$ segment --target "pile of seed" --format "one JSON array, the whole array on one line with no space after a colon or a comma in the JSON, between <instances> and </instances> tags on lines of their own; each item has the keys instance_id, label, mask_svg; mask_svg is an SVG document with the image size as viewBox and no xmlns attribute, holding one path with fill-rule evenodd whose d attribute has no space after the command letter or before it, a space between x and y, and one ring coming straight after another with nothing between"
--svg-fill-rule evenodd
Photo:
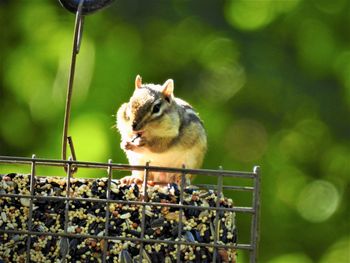
<instances>
[{"instance_id":1,"label":"pile of seed","mask_svg":"<svg viewBox=\"0 0 350 263\"><path fill-rule=\"evenodd\" d=\"M212 262L214 247L199 246L195 244L214 244L216 210L184 208L162 206L161 204L180 203L180 192L177 184L170 184L166 187L154 186L147 186L148 202L156 202L160 205L143 205L132 203L143 201L143 194L140 188L136 184L128 185L123 185L117 180L111 180L110 199L118 202L99 202L95 200L107 199L107 179L80 179L72 178L67 194L67 178L51 177L36 177L33 186L34 196L51 197L58 197L54 199L34 198L32 205L32 212L30 244L30 262L60 262L63 258L70 262L102 262L104 251L106 262L140 262L140 253L143 262L163 262L167 263L176 262L179 255L182 262ZM19 231L27 231L30 214L31 199L20 196L30 195L30 176L17 174L0 175L0 244L0 262L25 262L27 247L28 235ZM219 211L217 244L228 245L236 244L235 213L230 211ZM202 207L215 207L217 198L214 191L189 187L184 190L183 204ZM216 262L236 262L236 249L220 248L216 250ZM233 207L232 199L222 198L219 203L221 207ZM163 243L161 241L184 241L189 243L180 246L171 242ZM142 211L145 215L144 230L142 234ZM67 202L62 198L67 196L75 198ZM107 234L106 231L106 207L108 211ZM19 196L7 197L3 194L14 194ZM68 206L68 218L66 218L66 206ZM183 223L178 223L181 216ZM144 234L144 242L140 241ZM106 236L111 238L101 238Z\"/></svg>"}]
</instances>

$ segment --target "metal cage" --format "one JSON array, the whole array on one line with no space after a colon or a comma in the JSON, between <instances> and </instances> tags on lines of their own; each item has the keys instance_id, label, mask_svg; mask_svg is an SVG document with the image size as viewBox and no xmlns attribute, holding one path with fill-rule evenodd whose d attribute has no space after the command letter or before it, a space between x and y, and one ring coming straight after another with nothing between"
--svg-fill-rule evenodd
<instances>
[{"instance_id":1,"label":"metal cage","mask_svg":"<svg viewBox=\"0 0 350 263\"><path fill-rule=\"evenodd\" d=\"M5 165L22 165L31 167L29 195L11 194L0 192L0 199L9 197L16 198L26 198L30 200L29 207L29 213L27 225L27 230L18 230L0 229L0 234L15 234L27 236L26 258L26 262L30 262L30 249L32 236L54 236L64 238L96 238L105 240L104 245L110 240L115 240L139 242L140 246L141 263L143 246L145 242L153 244L162 243L167 243L178 247L178 253L180 253L180 245L186 245L210 247L213 249L213 262L216 262L218 249L231 249L244 250L249 252L250 262L257 262L258 244L259 239L260 181L260 170L258 166L255 166L252 172L229 171L225 170L191 169L182 168L181 169L149 166L147 163L145 166L134 166L123 164L118 164L112 163L110 159L107 163L87 162L68 160L39 159L34 156L31 158L27 158L0 156L0 164ZM245 244L238 242L233 245L228 245L218 244L215 232L214 239L211 243L190 242L179 240L179 241L148 239L145 238L145 207L150 206L173 207L181 212L185 209L204 209L197 206L191 206L183 204L184 190L186 186L185 179L185 174L191 174L199 176L208 176L217 178L217 185L202 184L197 186L208 189L215 189L219 201L222 196L224 190L243 191L251 192L252 202L251 206L246 207L240 206L229 208L220 207L217 200L215 207L206 207L206 209L217 211L231 211L236 213L251 214L250 242ZM68 225L68 217L69 203L74 200L79 201L99 202L107 206L112 203L140 205L142 207L141 234L139 238L135 238L112 236L108 234L109 209L106 209L105 226L105 231L103 236L69 233L67 229ZM105 199L78 198L70 196L70 182L72 178L72 173L73 167L107 170L107 193ZM181 173L182 177L180 189L180 202L175 204L152 202L148 200L147 191L147 187L148 173L151 171L175 172ZM48 232L40 232L33 230L33 224L32 220L33 210L33 201L41 199L46 200L58 199L65 202L65 210L64 231L59 233ZM142 201L110 200L112 175L113 171L131 171L133 170L144 170L145 178L142 186L142 190L144 194ZM59 167L66 167L66 176L67 188L65 197L49 196L40 196L36 195L34 190L37 174L36 170L38 166ZM246 186L224 185L224 178L243 178L251 180L252 185ZM101 261L106 263L106 258L107 246L105 245L101 253ZM217 227L220 213L216 213L215 222L215 230L218 231ZM182 216L179 217L179 230L178 235L181 235ZM179 257L177 257L177 262L181 262Z\"/></svg>"}]
</instances>

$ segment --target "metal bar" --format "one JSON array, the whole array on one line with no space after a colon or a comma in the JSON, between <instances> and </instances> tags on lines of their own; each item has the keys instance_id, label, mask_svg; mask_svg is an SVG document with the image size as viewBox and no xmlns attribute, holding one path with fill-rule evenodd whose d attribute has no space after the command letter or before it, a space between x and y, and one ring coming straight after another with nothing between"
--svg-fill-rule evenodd
<instances>
[{"instance_id":1,"label":"metal bar","mask_svg":"<svg viewBox=\"0 0 350 263\"><path fill-rule=\"evenodd\" d=\"M221 175L225 177L247 178L254 179L255 175L253 172L230 171L224 170L222 171L206 169L191 169L163 167L153 166L149 166L148 169L149 171L153 171L173 173L180 173L184 172L188 174L199 175L197 174L212 176L216 176ZM108 169L109 164L96 162L88 162L68 160L42 159L38 158L36 161L36 165L66 166L69 163L82 168ZM8 163L29 164L32 162L32 158L18 157L0 156L0 163ZM126 170L130 171L135 170L143 170L147 167L139 165L115 164L111 164L113 170Z\"/></svg>"},{"instance_id":2,"label":"metal bar","mask_svg":"<svg viewBox=\"0 0 350 263\"><path fill-rule=\"evenodd\" d=\"M179 204L182 205L183 205L184 197L184 190L186 186L186 174L183 172L181 175L180 201ZM182 234L183 213L183 208L179 208L179 214L178 233L178 240L181 240ZM178 245L177 248L177 263L181 263L181 245ZM185 168L185 164L181 167Z\"/></svg>"},{"instance_id":3,"label":"metal bar","mask_svg":"<svg viewBox=\"0 0 350 263\"><path fill-rule=\"evenodd\" d=\"M122 241L141 242L156 243L160 244L183 245L189 246L210 247L214 248L233 249L252 250L253 246L250 244L239 244L227 245L207 243L196 243L184 241L161 240L153 239L130 238L126 237L116 236L105 236L99 237L95 235L81 234L69 233L57 232L59 233L49 232L28 231L24 230L0 230L0 233L15 234L33 235L40 236L52 236L72 238L101 238L107 240L118 240Z\"/></svg>"},{"instance_id":4,"label":"metal bar","mask_svg":"<svg viewBox=\"0 0 350 263\"><path fill-rule=\"evenodd\" d=\"M63 200L61 201L70 200L83 201L94 202L123 204L156 206L168 207L181 208L189 209L208 210L226 211L231 212L254 213L254 209L250 207L235 207L231 208L221 207L218 208L214 207L209 207L189 205L183 205L172 203L147 202L146 204L141 201L136 201L114 200L101 199L91 198L65 197L53 196L37 196L31 197L30 195L10 194L1 194L0 192L0 197L16 197L31 198L41 200L45 199L50 200Z\"/></svg>"},{"instance_id":5,"label":"metal bar","mask_svg":"<svg viewBox=\"0 0 350 263\"><path fill-rule=\"evenodd\" d=\"M76 156L75 150L72 138L73 137L69 136L67 137L69 148L70 146L71 157L72 155L72 160L76 160L77 159ZM75 168L74 171L77 172L77 168Z\"/></svg>"},{"instance_id":6,"label":"metal bar","mask_svg":"<svg viewBox=\"0 0 350 263\"><path fill-rule=\"evenodd\" d=\"M70 197L70 184L72 172L72 165L70 164L68 164L67 169L67 176L66 191L66 195L67 199L65 201L65 211L64 218L65 216L64 223L64 233L67 234L68 232L69 212L70 199L71 200L73 199L71 198ZM61 243L66 243L59 247L62 251L62 247L66 249L65 253L62 253L63 261L63 262L67 262L67 258L66 257L68 253L69 249L69 242L67 238L65 237L61 239ZM72 158L71 156L70 159Z\"/></svg>"},{"instance_id":7,"label":"metal bar","mask_svg":"<svg viewBox=\"0 0 350 263\"><path fill-rule=\"evenodd\" d=\"M255 166L253 170L255 175L254 182L254 186L255 190L253 193L253 202L254 214L252 218L251 227L251 245L253 248L250 253L250 263L254 263L257 262L258 251L259 235L259 227L260 205L260 168L259 166Z\"/></svg>"},{"instance_id":8,"label":"metal bar","mask_svg":"<svg viewBox=\"0 0 350 263\"><path fill-rule=\"evenodd\" d=\"M222 199L223 183L223 176L218 176L217 182L217 193L216 208L220 208L221 197ZM215 245L218 244L219 230L219 221L220 217L219 216L219 211L216 209L215 211L216 215L215 213L214 230L214 243ZM215 248L214 247L212 263L213 262L214 263L216 262L217 254L217 249ZM222 170L222 167L220 167L220 170Z\"/></svg>"},{"instance_id":9,"label":"metal bar","mask_svg":"<svg viewBox=\"0 0 350 263\"><path fill-rule=\"evenodd\" d=\"M145 227L145 219L146 215L145 212L146 208L146 204L148 201L147 185L149 173L148 169L149 163L148 161L146 164L146 167L144 171L144 176L142 190L143 188L143 193L142 204L143 202L142 210L141 229L141 239L144 239ZM145 242L141 241L140 246L139 256L140 258L139 262L142 262L143 256L144 243Z\"/></svg>"},{"instance_id":10,"label":"metal bar","mask_svg":"<svg viewBox=\"0 0 350 263\"><path fill-rule=\"evenodd\" d=\"M32 158L33 159L31 167L30 182L30 196L33 197L34 195L34 191L35 173L35 155L33 155ZM28 231L31 231L32 229L32 224L33 206L33 200L31 197L30 199L28 219L28 223L27 225ZM29 263L30 261L30 250L31 240L31 236L29 233L27 237L26 258L26 262Z\"/></svg>"},{"instance_id":11,"label":"metal bar","mask_svg":"<svg viewBox=\"0 0 350 263\"><path fill-rule=\"evenodd\" d=\"M79 13L80 19L78 25L78 31L77 40L75 44L74 48L76 52L76 54L79 54L82 41L83 32L85 16L83 14L82 9L84 1L85 0L80 0L79 7L78 5L77 13Z\"/></svg>"},{"instance_id":12,"label":"metal bar","mask_svg":"<svg viewBox=\"0 0 350 263\"><path fill-rule=\"evenodd\" d=\"M69 124L71 108L71 100L73 91L74 75L75 75L76 59L77 55L79 52L82 36L82 32L84 20L83 18L82 11L84 0L80 0L77 10L76 15L75 26L74 30L73 45L72 52L70 69L68 85L66 98L66 102L64 118L63 132L62 141L62 159L65 160L67 159L67 148L68 136ZM71 148L71 153L75 156L74 148ZM73 146L72 142L68 145ZM75 169L74 171L76 171L76 167Z\"/></svg>"},{"instance_id":13,"label":"metal bar","mask_svg":"<svg viewBox=\"0 0 350 263\"><path fill-rule=\"evenodd\" d=\"M107 170L108 176L107 187L106 200L110 200L111 185L112 177L112 170L110 166L109 167ZM104 235L107 236L108 236L109 217L110 217L109 204L111 203L106 202L106 208L105 227L105 231ZM103 248L102 261L104 263L106 262L107 252L108 244L108 240L104 240ZM108 161L109 165L112 161L110 158Z\"/></svg>"},{"instance_id":14,"label":"metal bar","mask_svg":"<svg viewBox=\"0 0 350 263\"><path fill-rule=\"evenodd\" d=\"M223 190L243 191L254 191L254 187L246 186L233 186L223 185ZM193 184L198 187L202 187L211 190L215 190L217 189L217 185L203 184Z\"/></svg>"},{"instance_id":15,"label":"metal bar","mask_svg":"<svg viewBox=\"0 0 350 263\"><path fill-rule=\"evenodd\" d=\"M69 217L68 219L69 205L70 201L73 200L75 200L70 197L70 188L71 170L72 166L69 164L68 163L67 175L66 192L66 198L68 198L64 201L66 202L65 207L65 215L64 228L64 232L67 233L68 225Z\"/></svg>"}]
</instances>

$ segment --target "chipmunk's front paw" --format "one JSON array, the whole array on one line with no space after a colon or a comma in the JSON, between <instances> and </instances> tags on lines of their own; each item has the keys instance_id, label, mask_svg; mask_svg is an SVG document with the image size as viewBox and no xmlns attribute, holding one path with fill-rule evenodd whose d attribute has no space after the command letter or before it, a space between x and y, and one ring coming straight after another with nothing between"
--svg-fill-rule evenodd
<instances>
[{"instance_id":1,"label":"chipmunk's front paw","mask_svg":"<svg viewBox=\"0 0 350 263\"><path fill-rule=\"evenodd\" d=\"M137 184L141 184L143 182L143 178L139 177L141 176L132 175L130 176L126 176L120 179L120 181L122 184L126 184L129 185L134 183Z\"/></svg>"},{"instance_id":2,"label":"chipmunk's front paw","mask_svg":"<svg viewBox=\"0 0 350 263\"><path fill-rule=\"evenodd\" d=\"M122 141L121 144L121 148L125 150L135 151L136 150L141 147L145 146L146 144L146 140L142 137L137 137L129 141Z\"/></svg>"},{"instance_id":3,"label":"chipmunk's front paw","mask_svg":"<svg viewBox=\"0 0 350 263\"><path fill-rule=\"evenodd\" d=\"M127 142L122 142L121 144L121 148L125 150L130 150L132 151L136 149L134 148L138 147L133 143L129 141L125 141Z\"/></svg>"},{"instance_id":4,"label":"chipmunk's front paw","mask_svg":"<svg viewBox=\"0 0 350 263\"><path fill-rule=\"evenodd\" d=\"M136 146L140 147L145 146L147 141L146 141L145 137L139 136L138 136L132 140L132 143Z\"/></svg>"}]
</instances>

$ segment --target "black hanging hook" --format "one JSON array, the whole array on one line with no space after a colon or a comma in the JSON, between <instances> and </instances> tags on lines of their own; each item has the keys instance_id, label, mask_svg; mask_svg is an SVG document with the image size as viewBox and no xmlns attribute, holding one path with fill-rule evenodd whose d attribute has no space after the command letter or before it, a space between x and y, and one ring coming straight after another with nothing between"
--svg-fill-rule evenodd
<instances>
[{"instance_id":1,"label":"black hanging hook","mask_svg":"<svg viewBox=\"0 0 350 263\"><path fill-rule=\"evenodd\" d=\"M95 12L101 9L110 5L114 0L85 0L82 7L82 15L87 15ZM72 13L76 14L80 1L78 0L59 0L62 6Z\"/></svg>"}]
</instances>

